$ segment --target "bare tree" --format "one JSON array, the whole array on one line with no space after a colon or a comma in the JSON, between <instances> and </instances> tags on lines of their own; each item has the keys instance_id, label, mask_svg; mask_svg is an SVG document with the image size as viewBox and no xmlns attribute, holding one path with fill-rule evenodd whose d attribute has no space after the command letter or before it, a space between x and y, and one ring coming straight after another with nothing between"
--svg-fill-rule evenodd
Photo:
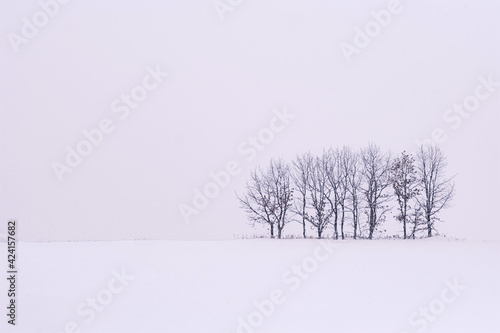
<instances>
[{"instance_id":1,"label":"bare tree","mask_svg":"<svg viewBox=\"0 0 500 333\"><path fill-rule=\"evenodd\" d=\"M383 153L378 146L371 144L361 151L362 169L361 171L364 182L364 186L362 190L367 204L365 212L368 218L369 236L372 240L375 229L385 220L385 215L389 208L386 204L390 201L390 196L386 190L390 183L389 171L391 158L389 153Z\"/></svg>"},{"instance_id":2,"label":"bare tree","mask_svg":"<svg viewBox=\"0 0 500 333\"><path fill-rule=\"evenodd\" d=\"M306 238L306 209L307 203L308 185L312 167L313 167L314 158L310 152L301 155L297 155L293 163L293 167L292 178L294 182L295 187L300 194L298 197L298 205L294 208L294 212L301 217L301 221L303 229L303 237Z\"/></svg>"},{"instance_id":3,"label":"bare tree","mask_svg":"<svg viewBox=\"0 0 500 333\"><path fill-rule=\"evenodd\" d=\"M333 213L334 239L338 239L338 218L339 196L339 184L337 176L337 154L335 150L331 149L327 151L324 151L322 157L318 160L319 166L322 170L323 175L327 181L326 188L327 192L333 197L328 196L328 203L330 204L330 208Z\"/></svg>"},{"instance_id":4,"label":"bare tree","mask_svg":"<svg viewBox=\"0 0 500 333\"><path fill-rule=\"evenodd\" d=\"M397 157L392 163L390 171L390 178L398 204L399 212L396 216L397 220L403 223L403 231L404 239L407 239L407 222L409 222L409 211L413 208L410 204L412 200L418 195L419 191L418 185L420 185L417 179L417 170L415 169L413 157L405 152L403 152L400 157ZM416 224L412 233L414 235Z\"/></svg>"},{"instance_id":5,"label":"bare tree","mask_svg":"<svg viewBox=\"0 0 500 333\"><path fill-rule=\"evenodd\" d=\"M335 238L338 239L337 224L338 219L340 218L340 228L341 238L345 239L344 229L347 207L347 198L349 191L349 177L351 158L349 147L343 147L342 150L330 148L325 157L326 163L328 180L333 194L333 201L332 199L334 214L334 220Z\"/></svg>"},{"instance_id":6,"label":"bare tree","mask_svg":"<svg viewBox=\"0 0 500 333\"><path fill-rule=\"evenodd\" d=\"M290 186L290 171L288 166L281 160L276 160L272 159L266 173L259 169L256 169L251 173L250 182L247 181L246 192L243 198L238 197L242 207L247 212L248 217L252 224L260 223L269 225L271 238L275 238L274 231L275 226L277 228L278 238L281 238L284 225L290 221L287 218L287 213L292 204L293 196L293 192Z\"/></svg>"},{"instance_id":7,"label":"bare tree","mask_svg":"<svg viewBox=\"0 0 500 333\"><path fill-rule=\"evenodd\" d=\"M454 193L454 186L453 177L449 178L445 177L445 169L447 165L447 161L441 149L434 145L422 145L417 154L417 165L418 175L422 184L423 190L422 196L417 197L420 205L422 209L427 226L428 237L432 237L432 231L434 228L434 222L440 218L436 217L441 210L450 206Z\"/></svg>"},{"instance_id":8,"label":"bare tree","mask_svg":"<svg viewBox=\"0 0 500 333\"><path fill-rule=\"evenodd\" d=\"M332 191L329 185L325 167L324 166L324 160L321 158L316 158L312 167L308 185L309 198L310 198L308 206L313 213L309 214L306 212L305 217L317 231L318 238L322 238L323 230L331 223L331 219L334 212L332 208L331 193Z\"/></svg>"},{"instance_id":9,"label":"bare tree","mask_svg":"<svg viewBox=\"0 0 500 333\"><path fill-rule=\"evenodd\" d=\"M348 211L350 211L352 215L353 231L353 239L357 238L359 224L359 208L361 204L361 183L362 179L360 171L360 158L357 152L353 151L348 147L344 147L343 150L342 166L346 175L347 187L347 193Z\"/></svg>"},{"instance_id":10,"label":"bare tree","mask_svg":"<svg viewBox=\"0 0 500 333\"><path fill-rule=\"evenodd\" d=\"M345 216L348 209L347 205L348 203L348 196L350 192L350 186L351 172L356 172L354 163L353 154L349 147L345 146L340 150L336 150L336 177L338 181L339 186L338 191L338 202L341 210L340 217L341 231L341 235L342 239L345 239L344 231L344 227L346 216Z\"/></svg>"}]
</instances>

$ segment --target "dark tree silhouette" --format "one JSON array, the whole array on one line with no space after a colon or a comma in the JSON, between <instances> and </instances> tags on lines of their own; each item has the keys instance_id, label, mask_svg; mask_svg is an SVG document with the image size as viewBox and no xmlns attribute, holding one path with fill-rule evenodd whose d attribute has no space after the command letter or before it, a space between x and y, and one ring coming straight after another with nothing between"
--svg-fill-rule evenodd
<instances>
[{"instance_id":1,"label":"dark tree silhouette","mask_svg":"<svg viewBox=\"0 0 500 333\"><path fill-rule=\"evenodd\" d=\"M274 232L275 226L277 230L278 238L282 238L282 232L285 225L289 220L287 217L287 213L292 204L293 198L293 192L290 186L290 171L288 165L281 160L276 160L272 159L266 173L259 169L255 169L251 174L251 178L246 187L246 192L242 198L238 197L242 207L247 213L251 224L260 223L269 225L271 238L275 237Z\"/></svg>"},{"instance_id":2,"label":"dark tree silhouette","mask_svg":"<svg viewBox=\"0 0 500 333\"><path fill-rule=\"evenodd\" d=\"M405 152L403 152L400 157L395 158L390 169L390 178L398 204L399 213L395 218L403 224L403 238L407 239L407 224L409 221L409 211L412 209L411 202L419 193L419 183L417 177L417 171L415 168L413 157ZM414 236L414 231L412 233Z\"/></svg>"},{"instance_id":3,"label":"dark tree silhouette","mask_svg":"<svg viewBox=\"0 0 500 333\"><path fill-rule=\"evenodd\" d=\"M361 173L364 181L363 194L367 205L365 212L368 218L369 236L372 240L375 229L385 220L385 215L389 208L388 204L390 197L386 190L390 183L389 179L390 159L390 153L383 153L378 146L371 144L361 151L362 168Z\"/></svg>"},{"instance_id":4,"label":"dark tree silhouette","mask_svg":"<svg viewBox=\"0 0 500 333\"><path fill-rule=\"evenodd\" d=\"M332 191L328 183L324 161L322 158L316 158L312 167L308 185L309 199L309 206L312 212L311 214L306 213L305 219L317 230L318 238L322 238L323 232L330 222L334 213L333 208L332 210L333 203L331 199L331 193Z\"/></svg>"},{"instance_id":5,"label":"dark tree silhouette","mask_svg":"<svg viewBox=\"0 0 500 333\"><path fill-rule=\"evenodd\" d=\"M440 148L434 145L422 145L417 154L417 168L422 188L422 195L416 197L422 210L427 227L428 237L431 237L435 221L439 220L438 215L442 209L449 207L454 196L455 186L453 181L453 177L449 178L445 177L445 169L447 166L447 161L443 153Z\"/></svg>"},{"instance_id":6,"label":"dark tree silhouette","mask_svg":"<svg viewBox=\"0 0 500 333\"><path fill-rule=\"evenodd\" d=\"M307 200L309 179L311 174L311 170L313 166L314 159L311 153L309 152L301 155L297 155L293 163L292 178L294 182L295 188L300 194L298 197L297 195L298 203L294 209L294 212L301 217L302 229L303 233L303 237L306 238L306 214Z\"/></svg>"}]
</instances>

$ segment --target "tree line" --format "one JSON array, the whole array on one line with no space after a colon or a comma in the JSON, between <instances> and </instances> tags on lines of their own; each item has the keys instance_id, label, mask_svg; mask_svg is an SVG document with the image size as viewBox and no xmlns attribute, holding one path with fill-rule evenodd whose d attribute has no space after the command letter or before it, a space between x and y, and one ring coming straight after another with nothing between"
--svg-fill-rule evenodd
<instances>
[{"instance_id":1,"label":"tree line","mask_svg":"<svg viewBox=\"0 0 500 333\"><path fill-rule=\"evenodd\" d=\"M349 237L373 239L377 233L385 232L381 227L391 212L396 212L394 218L402 224L403 239L427 236L432 236L441 211L450 206L455 190L454 178L446 176L447 159L441 149L434 145L422 145L414 156L405 152L393 157L390 151L382 151L380 147L370 143L367 147L355 150L347 146L324 150L322 156L314 156L309 152L297 155L292 162L288 163L281 159L272 159L266 168L257 167L251 173L242 196L237 196L252 225L261 224L268 226L271 238L282 238L285 226L291 222L299 222L302 226L302 235L305 239L307 226L313 229L318 238L324 237L325 230L332 229L334 239Z\"/></svg>"}]
</instances>

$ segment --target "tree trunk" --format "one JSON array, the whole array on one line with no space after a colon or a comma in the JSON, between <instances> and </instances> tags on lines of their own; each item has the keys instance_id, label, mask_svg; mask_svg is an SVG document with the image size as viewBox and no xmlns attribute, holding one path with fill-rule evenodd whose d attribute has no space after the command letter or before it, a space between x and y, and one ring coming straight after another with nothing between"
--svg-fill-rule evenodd
<instances>
[{"instance_id":1,"label":"tree trunk","mask_svg":"<svg viewBox=\"0 0 500 333\"><path fill-rule=\"evenodd\" d=\"M274 225L272 224L271 223L270 228L271 238L274 238Z\"/></svg>"},{"instance_id":2,"label":"tree trunk","mask_svg":"<svg viewBox=\"0 0 500 333\"><path fill-rule=\"evenodd\" d=\"M417 227L417 216L415 216L415 220L411 222L413 222L413 223L412 234L411 232L410 238L415 239L415 235Z\"/></svg>"},{"instance_id":3,"label":"tree trunk","mask_svg":"<svg viewBox=\"0 0 500 333\"><path fill-rule=\"evenodd\" d=\"M369 237L370 241L373 237L373 235L375 224L375 219L376 219L373 207L370 207L369 225Z\"/></svg>"},{"instance_id":4,"label":"tree trunk","mask_svg":"<svg viewBox=\"0 0 500 333\"><path fill-rule=\"evenodd\" d=\"M338 235L337 222L338 218L337 213L335 213L334 228L335 235L335 239L338 239Z\"/></svg>"},{"instance_id":5,"label":"tree trunk","mask_svg":"<svg viewBox=\"0 0 500 333\"><path fill-rule=\"evenodd\" d=\"M428 213L426 217L427 221L428 233L428 237L432 237L432 230L431 217Z\"/></svg>"},{"instance_id":6,"label":"tree trunk","mask_svg":"<svg viewBox=\"0 0 500 333\"><path fill-rule=\"evenodd\" d=\"M322 237L322 231L319 227L318 229L318 238L321 239Z\"/></svg>"},{"instance_id":7,"label":"tree trunk","mask_svg":"<svg viewBox=\"0 0 500 333\"><path fill-rule=\"evenodd\" d=\"M407 238L406 231L406 226L407 210L407 205L406 198L404 204L403 221L404 237L405 240ZM405 194L406 196L406 193Z\"/></svg>"},{"instance_id":8,"label":"tree trunk","mask_svg":"<svg viewBox=\"0 0 500 333\"><path fill-rule=\"evenodd\" d=\"M302 217L303 233L303 238L306 238L306 229L305 210L306 208L305 199L304 197L303 202Z\"/></svg>"},{"instance_id":9,"label":"tree trunk","mask_svg":"<svg viewBox=\"0 0 500 333\"><path fill-rule=\"evenodd\" d=\"M358 223L356 214L355 207L353 207L352 215L353 215L354 234L354 239L358 238L357 237L357 229Z\"/></svg>"},{"instance_id":10,"label":"tree trunk","mask_svg":"<svg viewBox=\"0 0 500 333\"><path fill-rule=\"evenodd\" d=\"M343 241L345 239L344 234L344 221L345 217L344 208L342 208L341 225L341 236Z\"/></svg>"}]
</instances>

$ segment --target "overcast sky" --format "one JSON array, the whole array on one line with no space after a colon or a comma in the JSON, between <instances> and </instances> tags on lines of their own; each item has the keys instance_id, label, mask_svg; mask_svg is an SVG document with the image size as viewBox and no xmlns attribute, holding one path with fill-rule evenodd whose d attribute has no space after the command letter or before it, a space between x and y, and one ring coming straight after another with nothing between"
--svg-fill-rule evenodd
<instances>
[{"instance_id":1,"label":"overcast sky","mask_svg":"<svg viewBox=\"0 0 500 333\"><path fill-rule=\"evenodd\" d=\"M235 234L253 234L234 194L242 192L250 170L276 156L288 160L305 151L320 153L324 147L348 145L357 148L373 142L396 153L416 150L418 141L430 138L433 130L449 160L448 175L456 174L457 193L453 207L446 211L438 229L455 237L477 239L499 239L499 130L500 81L500 5L496 0L382 1L273 0L245 1L206 1L74 1L56 6L49 0L45 15L37 1L1 0L0 91L0 220L18 219L23 240L188 239L230 239ZM192 205L195 189L202 189L211 180L210 173L225 169L229 162L240 172L187 224L178 210L181 204ZM67 149L89 149L84 132L98 128L103 137L95 133L92 151L68 172ZM261 151L250 152L248 137L256 135L271 124L278 130ZM471 112L446 111L465 102L480 101ZM125 99L133 92L138 102ZM359 34L367 28L372 37ZM382 24L376 23L374 10Z\"/></svg>"}]
</instances>

